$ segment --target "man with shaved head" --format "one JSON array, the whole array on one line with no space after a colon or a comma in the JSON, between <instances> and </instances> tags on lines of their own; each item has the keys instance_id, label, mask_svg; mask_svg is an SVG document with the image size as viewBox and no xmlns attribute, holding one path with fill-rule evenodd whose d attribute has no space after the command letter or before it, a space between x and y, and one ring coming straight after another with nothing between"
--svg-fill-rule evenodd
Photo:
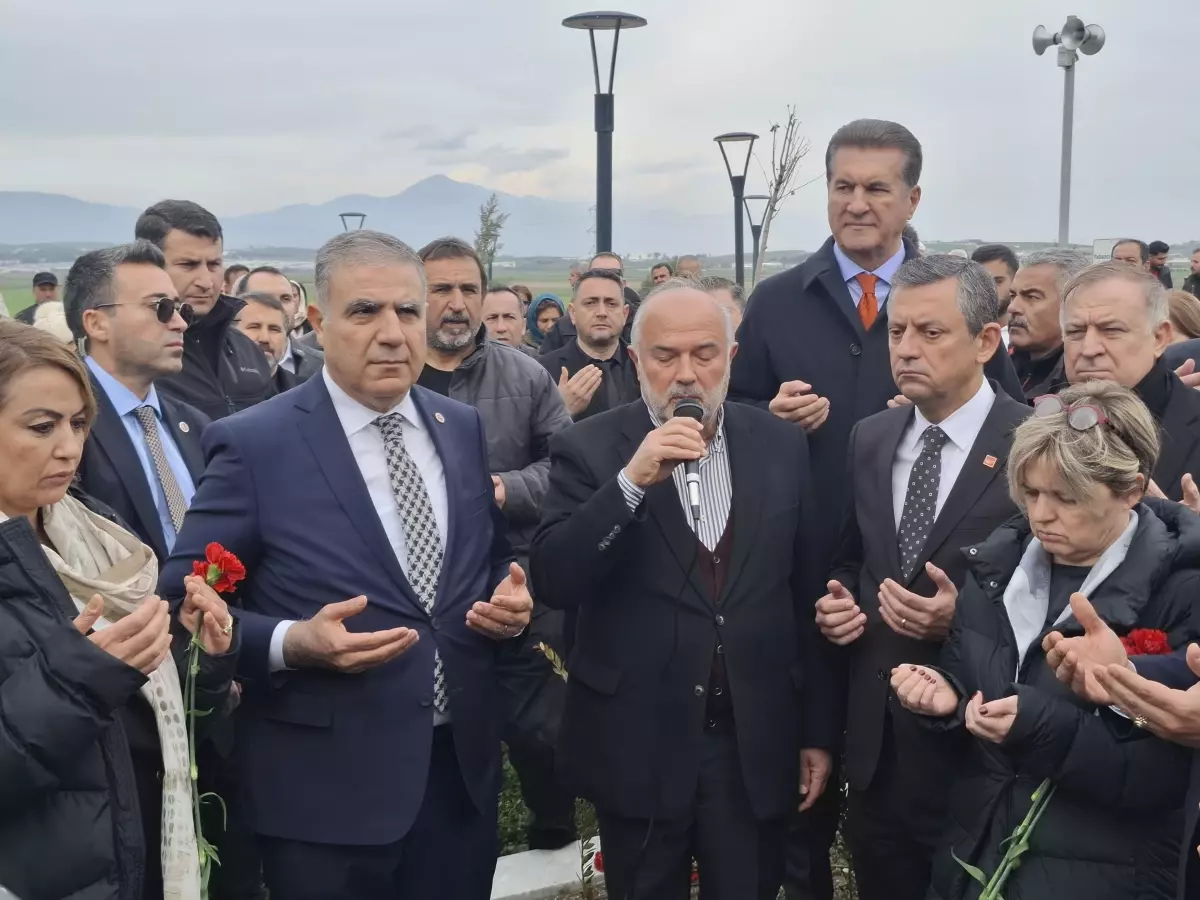
<instances>
[{"instance_id":1,"label":"man with shaved head","mask_svg":"<svg viewBox=\"0 0 1200 900\"><path fill-rule=\"evenodd\" d=\"M783 880L785 826L800 784L805 809L823 792L837 735L825 645L817 633L811 604L822 575L809 561L811 507L807 445L804 432L758 408L726 402L731 363L737 349L729 312L692 281L672 279L652 290L636 313L629 352L636 363L642 399L595 415L552 437L550 486L530 558L538 601L578 615L558 757L572 789L596 805L610 896L640 900L687 895L691 859L697 860L706 895L722 900L774 899Z\"/></svg>"}]
</instances>

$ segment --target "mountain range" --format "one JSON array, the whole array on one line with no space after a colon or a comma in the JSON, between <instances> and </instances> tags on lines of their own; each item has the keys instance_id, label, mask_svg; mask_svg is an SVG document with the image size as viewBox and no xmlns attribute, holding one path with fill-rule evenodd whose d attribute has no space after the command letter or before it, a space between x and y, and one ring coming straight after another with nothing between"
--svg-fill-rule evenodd
<instances>
[{"instance_id":1,"label":"mountain range","mask_svg":"<svg viewBox=\"0 0 1200 900\"><path fill-rule=\"evenodd\" d=\"M321 204L288 205L272 211L236 216L220 216L228 249L281 246L315 248L342 229L339 213L354 212L366 214L365 227L388 231L416 247L443 234L472 239L479 222L479 208L493 192L487 188L436 175L417 182L395 196L346 195ZM0 191L0 244L89 243L120 243L131 239L139 208L93 203L58 194ZM586 204L498 193L501 211L510 215L502 234L501 255L579 257L591 253L593 214ZM619 197L614 224L615 243L620 252L727 253L732 251L732 227L728 215L686 215L675 212L621 208ZM797 246L783 215L776 221L773 244L777 248ZM746 253L750 252L750 234L746 228Z\"/></svg>"}]
</instances>

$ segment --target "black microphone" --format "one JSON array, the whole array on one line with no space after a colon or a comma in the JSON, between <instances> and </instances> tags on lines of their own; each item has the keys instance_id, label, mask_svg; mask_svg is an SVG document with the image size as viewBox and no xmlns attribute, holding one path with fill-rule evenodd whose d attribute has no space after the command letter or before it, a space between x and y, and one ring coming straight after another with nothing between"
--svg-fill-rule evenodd
<instances>
[{"instance_id":1,"label":"black microphone","mask_svg":"<svg viewBox=\"0 0 1200 900\"><path fill-rule=\"evenodd\" d=\"M685 480L687 488L687 493L694 523L698 524L701 516L699 462L695 460L684 461ZM683 399L678 402L673 413L673 418L678 417L689 418L702 423L704 415L704 408L698 401L691 399Z\"/></svg>"}]
</instances>

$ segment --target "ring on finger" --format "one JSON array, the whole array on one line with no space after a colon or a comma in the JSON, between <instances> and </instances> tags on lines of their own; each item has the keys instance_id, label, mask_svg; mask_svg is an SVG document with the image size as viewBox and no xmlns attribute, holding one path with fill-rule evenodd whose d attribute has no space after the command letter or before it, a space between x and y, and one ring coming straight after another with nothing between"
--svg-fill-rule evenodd
<instances>
[{"instance_id":1,"label":"ring on finger","mask_svg":"<svg viewBox=\"0 0 1200 900\"><path fill-rule=\"evenodd\" d=\"M221 633L227 636L232 633L234 623L231 616L227 615L225 624L221 629Z\"/></svg>"},{"instance_id":2,"label":"ring on finger","mask_svg":"<svg viewBox=\"0 0 1200 900\"><path fill-rule=\"evenodd\" d=\"M902 629L907 630L908 626L907 618L902 618L900 623Z\"/></svg>"}]
</instances>

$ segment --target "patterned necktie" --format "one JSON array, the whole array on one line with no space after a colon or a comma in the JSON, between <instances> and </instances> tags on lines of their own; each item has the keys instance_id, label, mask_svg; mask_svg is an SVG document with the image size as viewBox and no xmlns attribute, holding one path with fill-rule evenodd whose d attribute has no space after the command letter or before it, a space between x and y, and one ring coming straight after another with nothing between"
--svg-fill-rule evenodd
<instances>
[{"instance_id":1,"label":"patterned necktie","mask_svg":"<svg viewBox=\"0 0 1200 900\"><path fill-rule=\"evenodd\" d=\"M862 296L857 308L860 319L865 329L870 330L878 315L878 303L875 291L879 280L878 276L866 272L862 272L855 276L862 289Z\"/></svg>"},{"instance_id":2,"label":"patterned necktie","mask_svg":"<svg viewBox=\"0 0 1200 900\"><path fill-rule=\"evenodd\" d=\"M187 504L177 481L167 461L160 437L156 411L150 405L142 405L134 411L143 433L153 466L165 497L170 518L177 534L180 530L187 510Z\"/></svg>"},{"instance_id":3,"label":"patterned necktie","mask_svg":"<svg viewBox=\"0 0 1200 900\"><path fill-rule=\"evenodd\" d=\"M443 558L443 547L426 485L414 461L404 445L402 425L404 418L401 413L395 412L377 418L374 422L383 436L391 484L404 527L407 555L407 574L409 582L426 612L432 614ZM434 690L434 706L440 712L446 712L448 702L443 663L439 654L435 649Z\"/></svg>"},{"instance_id":4,"label":"patterned necktie","mask_svg":"<svg viewBox=\"0 0 1200 900\"><path fill-rule=\"evenodd\" d=\"M914 464L909 478L898 535L902 577L907 581L912 575L936 518L936 508L941 472L941 450L949 437L937 426L929 426L923 433L923 448Z\"/></svg>"}]
</instances>

